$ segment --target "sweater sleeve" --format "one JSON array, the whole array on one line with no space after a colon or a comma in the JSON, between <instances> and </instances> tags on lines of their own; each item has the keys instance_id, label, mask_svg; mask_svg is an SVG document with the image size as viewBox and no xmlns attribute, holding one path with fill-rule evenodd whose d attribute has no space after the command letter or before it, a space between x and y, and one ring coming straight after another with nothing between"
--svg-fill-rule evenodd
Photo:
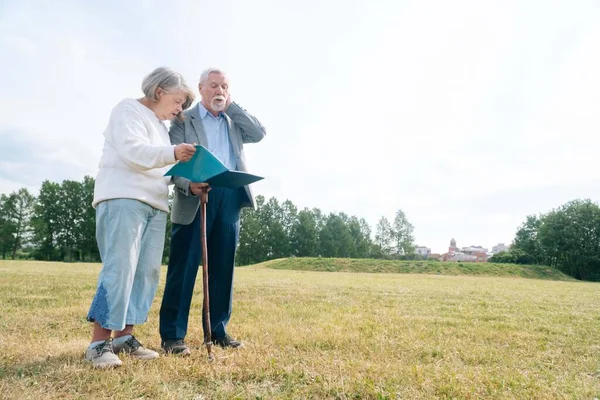
<instances>
[{"instance_id":1,"label":"sweater sleeve","mask_svg":"<svg viewBox=\"0 0 600 400\"><path fill-rule=\"evenodd\" d=\"M140 115L132 109L128 107L119 107L112 112L110 127L105 132L106 139L113 144L120 157L131 167L141 171L145 171L150 169L163 167L167 165L175 163L174 145L162 146L150 144L149 133Z\"/></svg>"}]
</instances>

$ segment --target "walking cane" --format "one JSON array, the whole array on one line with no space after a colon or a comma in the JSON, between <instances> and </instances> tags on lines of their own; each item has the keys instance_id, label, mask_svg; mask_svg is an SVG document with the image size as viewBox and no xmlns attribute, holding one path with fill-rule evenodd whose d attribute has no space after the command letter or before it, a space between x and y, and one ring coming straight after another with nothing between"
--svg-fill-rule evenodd
<instances>
[{"instance_id":1,"label":"walking cane","mask_svg":"<svg viewBox=\"0 0 600 400\"><path fill-rule=\"evenodd\" d=\"M212 346L211 329L209 305L208 271L207 243L206 230L206 210L208 199L208 187L203 187L201 190L201 194L200 198L201 202L201 235L202 257L203 283L203 293L204 297L203 301L204 335L204 344L206 345L208 354L208 360L213 362L214 358L212 351Z\"/></svg>"}]
</instances>

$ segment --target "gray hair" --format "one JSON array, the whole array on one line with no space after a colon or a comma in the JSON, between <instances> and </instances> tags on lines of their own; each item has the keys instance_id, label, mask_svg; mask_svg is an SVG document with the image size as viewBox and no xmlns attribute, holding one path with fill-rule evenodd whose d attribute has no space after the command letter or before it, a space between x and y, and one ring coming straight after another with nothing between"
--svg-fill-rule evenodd
<instances>
[{"instance_id":1,"label":"gray hair","mask_svg":"<svg viewBox=\"0 0 600 400\"><path fill-rule=\"evenodd\" d=\"M199 83L201 84L205 83L208 79L209 75L212 73L216 73L226 75L226 73L219 69L215 68L209 68L202 72Z\"/></svg>"},{"instance_id":2,"label":"gray hair","mask_svg":"<svg viewBox=\"0 0 600 400\"><path fill-rule=\"evenodd\" d=\"M182 110L189 108L194 100L194 95L191 89L187 85L182 75L165 67L157 68L144 78L141 87L146 98L154 101L158 101L157 92L159 88L168 93L174 91L183 91L186 95L186 100L182 106Z\"/></svg>"}]
</instances>

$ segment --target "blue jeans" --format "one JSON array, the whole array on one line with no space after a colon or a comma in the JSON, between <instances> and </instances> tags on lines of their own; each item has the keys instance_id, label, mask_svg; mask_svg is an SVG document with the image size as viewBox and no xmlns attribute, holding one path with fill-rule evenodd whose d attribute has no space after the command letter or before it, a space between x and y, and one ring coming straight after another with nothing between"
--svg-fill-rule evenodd
<instances>
[{"instance_id":1,"label":"blue jeans","mask_svg":"<svg viewBox=\"0 0 600 400\"><path fill-rule=\"evenodd\" d=\"M96 237L103 265L98 278L98 286L87 317L88 321L97 323L106 329L121 331L128 325L140 324L145 322L157 289L163 252L167 213L140 201L131 199L110 199L98 204L96 210Z\"/></svg>"}]
</instances>

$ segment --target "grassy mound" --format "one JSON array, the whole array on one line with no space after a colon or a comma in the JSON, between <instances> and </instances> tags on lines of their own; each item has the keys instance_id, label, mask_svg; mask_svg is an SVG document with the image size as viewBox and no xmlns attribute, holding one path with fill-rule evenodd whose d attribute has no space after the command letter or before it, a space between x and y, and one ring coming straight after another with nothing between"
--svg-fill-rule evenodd
<instances>
[{"instance_id":1,"label":"grassy mound","mask_svg":"<svg viewBox=\"0 0 600 400\"><path fill-rule=\"evenodd\" d=\"M287 258L268 261L255 266L277 269L311 271L344 272L389 273L426 274L457 276L458 275L512 277L519 277L535 279L562 280L572 280L574 279L553 268L547 266L485 263L471 263L424 261L379 260L371 259L322 258Z\"/></svg>"}]
</instances>

